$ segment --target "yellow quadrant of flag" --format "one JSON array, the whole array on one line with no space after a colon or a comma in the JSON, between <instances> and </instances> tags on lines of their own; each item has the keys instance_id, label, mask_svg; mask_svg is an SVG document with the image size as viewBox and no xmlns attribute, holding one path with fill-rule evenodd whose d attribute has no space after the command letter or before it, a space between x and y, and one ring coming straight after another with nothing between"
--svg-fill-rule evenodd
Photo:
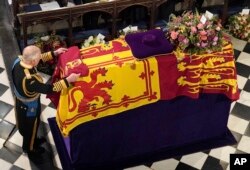
<instances>
[{"instance_id":1,"label":"yellow quadrant of flag","mask_svg":"<svg viewBox=\"0 0 250 170\"><path fill-rule=\"evenodd\" d=\"M130 50L120 51L88 58L81 60L89 67L89 75L85 77L81 77L74 85L73 87L61 92L59 103L57 110L57 122L62 133L67 136L72 129L81 124L86 122L107 116L113 115L148 104L158 101L160 98L160 92L157 60L153 57L139 61L134 58Z\"/></svg>"}]
</instances>

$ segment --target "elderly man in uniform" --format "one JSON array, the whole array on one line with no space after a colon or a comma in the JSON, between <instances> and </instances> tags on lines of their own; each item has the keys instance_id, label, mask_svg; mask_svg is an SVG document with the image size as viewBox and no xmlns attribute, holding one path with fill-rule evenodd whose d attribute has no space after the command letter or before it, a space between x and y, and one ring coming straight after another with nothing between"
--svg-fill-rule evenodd
<instances>
[{"instance_id":1,"label":"elderly man in uniform","mask_svg":"<svg viewBox=\"0 0 250 170\"><path fill-rule=\"evenodd\" d=\"M54 58L68 50L65 48L60 48L54 51L41 54L40 48L32 45L24 48L22 56L19 56L15 61L12 70L12 77L14 85L15 103L15 107L17 126L20 133L23 137L23 144L22 146L23 152L30 154L41 154L46 150L40 146L46 140L43 138L37 138L37 132L40 121L41 107L40 98L40 94L47 94L53 92L58 92L65 88L68 88L72 82L75 82L80 75L73 73L67 77L62 79L57 82L53 84L45 84L35 68L41 59L44 63L45 62Z\"/></svg>"}]
</instances>

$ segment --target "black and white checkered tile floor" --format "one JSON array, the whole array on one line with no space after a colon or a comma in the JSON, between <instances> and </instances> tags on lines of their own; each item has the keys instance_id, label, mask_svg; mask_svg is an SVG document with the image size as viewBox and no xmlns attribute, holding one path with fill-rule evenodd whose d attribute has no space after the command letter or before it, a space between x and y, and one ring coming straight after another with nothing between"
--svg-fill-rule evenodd
<instances>
[{"instance_id":1,"label":"black and white checkered tile floor","mask_svg":"<svg viewBox=\"0 0 250 170\"><path fill-rule=\"evenodd\" d=\"M238 76L238 84L241 91L240 98L237 102L233 102L229 119L228 126L237 140L237 144L232 146L227 146L223 147L187 155L177 158L164 160L145 165L141 165L136 167L127 168L127 170L188 170L196 169L209 170L229 170L229 155L232 153L250 153L250 43L233 38L232 39L235 51L236 65ZM42 123L39 134L45 134L48 142L44 145L46 150L45 156L38 160L29 160L27 156L22 153L21 146L22 137L20 136L19 132L15 130L13 134L7 143L7 147L3 147L4 142L11 131L15 124L15 119L13 107L14 103L7 71L4 62L4 58L0 48L0 75L1 79L0 86L0 170L15 169L61 169L61 165L59 159L51 133L48 125L47 118L55 116L56 110L50 105L50 101L43 95L41 100L43 105L42 119ZM45 80L49 78L48 76L44 75Z\"/></svg>"}]
</instances>

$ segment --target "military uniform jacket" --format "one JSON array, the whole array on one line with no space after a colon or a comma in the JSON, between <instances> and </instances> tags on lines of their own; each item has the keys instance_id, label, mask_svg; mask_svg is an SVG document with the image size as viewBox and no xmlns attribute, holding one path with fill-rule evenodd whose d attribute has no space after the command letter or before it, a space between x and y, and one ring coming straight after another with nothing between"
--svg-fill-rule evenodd
<instances>
[{"instance_id":1,"label":"military uniform jacket","mask_svg":"<svg viewBox=\"0 0 250 170\"><path fill-rule=\"evenodd\" d=\"M53 92L58 92L65 88L69 87L69 84L66 79L63 79L53 84L44 84L42 78L37 72L36 68L30 66L25 64L20 60L22 59L17 59L12 69L12 75L14 86L14 92L17 99L21 101L27 105L34 105L39 97L41 93L46 94ZM53 59L52 53L50 52L42 54L41 59L44 62Z\"/></svg>"}]
</instances>

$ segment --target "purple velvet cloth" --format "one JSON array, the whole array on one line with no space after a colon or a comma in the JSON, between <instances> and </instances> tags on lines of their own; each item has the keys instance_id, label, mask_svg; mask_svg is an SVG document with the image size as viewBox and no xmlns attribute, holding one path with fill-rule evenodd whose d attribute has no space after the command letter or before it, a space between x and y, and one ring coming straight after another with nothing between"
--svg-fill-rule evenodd
<instances>
[{"instance_id":1,"label":"purple velvet cloth","mask_svg":"<svg viewBox=\"0 0 250 170\"><path fill-rule=\"evenodd\" d=\"M71 159L64 167L65 170L70 166L76 169L85 169L122 168L141 164L146 162L159 160L190 153L236 143L236 141L228 129L227 126L231 100L220 94L201 94L199 99L193 99L186 97L180 97L167 101L161 101L122 113L116 115L103 118L83 124L72 130L70 134L70 151ZM53 132L56 126L53 127L52 132L54 138L61 138L61 144L60 148L66 148L63 139L60 135L59 129L57 133ZM68 153L60 151L59 156L65 162L69 158Z\"/></svg>"},{"instance_id":2,"label":"purple velvet cloth","mask_svg":"<svg viewBox=\"0 0 250 170\"><path fill-rule=\"evenodd\" d=\"M125 36L125 39L128 45L129 45L134 56L135 57L139 59L142 59L156 55L164 54L169 53L173 51L173 47L170 42L166 39L163 31L159 29L155 29L144 32L138 33L132 33Z\"/></svg>"}]
</instances>

